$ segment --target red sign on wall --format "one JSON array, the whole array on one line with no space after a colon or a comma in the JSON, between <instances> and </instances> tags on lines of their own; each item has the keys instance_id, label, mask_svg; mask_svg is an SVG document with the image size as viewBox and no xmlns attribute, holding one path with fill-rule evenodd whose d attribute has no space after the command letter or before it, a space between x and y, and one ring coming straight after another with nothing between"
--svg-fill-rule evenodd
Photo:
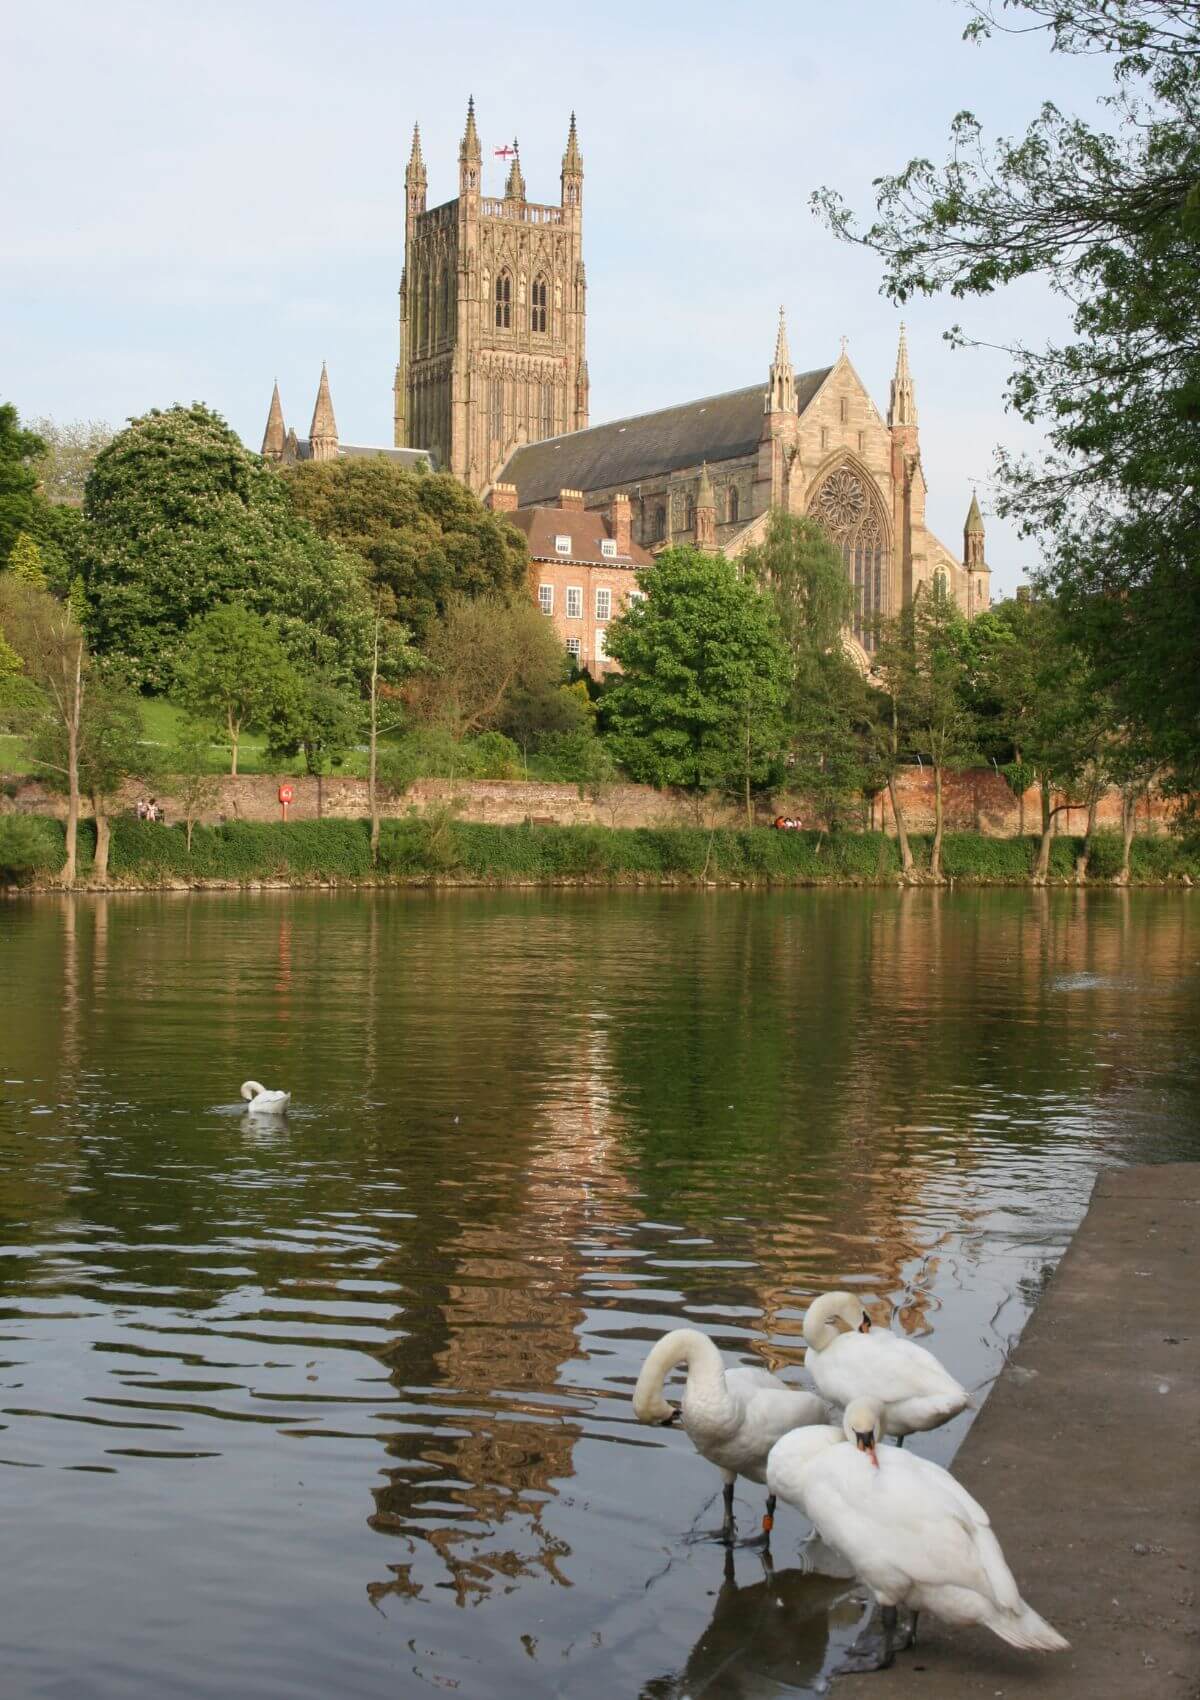
<instances>
[{"instance_id":1,"label":"red sign on wall","mask_svg":"<svg viewBox=\"0 0 1200 1700\"><path fill-rule=\"evenodd\" d=\"M278 799L281 804L286 805L291 804L294 799L294 792L293 787L289 784L282 784L278 790Z\"/></svg>"}]
</instances>

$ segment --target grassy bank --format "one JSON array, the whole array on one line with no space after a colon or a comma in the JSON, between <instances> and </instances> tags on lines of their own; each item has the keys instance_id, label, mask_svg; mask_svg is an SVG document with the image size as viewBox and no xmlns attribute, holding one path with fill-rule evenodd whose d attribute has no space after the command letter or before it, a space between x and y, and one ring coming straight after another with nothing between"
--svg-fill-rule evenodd
<instances>
[{"instance_id":1,"label":"grassy bank","mask_svg":"<svg viewBox=\"0 0 1200 1700\"><path fill-rule=\"evenodd\" d=\"M190 853L184 829L122 819L114 823L108 883L133 887L220 883L413 882L556 883L892 883L901 874L895 841L881 834L719 830L493 826L464 823L444 815L383 822L378 868L372 866L366 822L231 823L195 829ZM950 834L943 843L945 876L967 883L1020 884L1029 878L1037 846L1034 838L1003 840L972 834ZM0 871L9 883L50 884L63 865L63 827L57 820L10 816L0 818ZM1134 841L1131 876L1137 884L1200 882L1200 846L1167 837L1142 837ZM1090 879L1111 880L1120 869L1120 840L1107 834L1093 841ZM1063 836L1053 842L1050 879L1071 882L1080 841ZM78 874L85 883L91 875L93 828L83 823ZM912 843L919 870L928 869L929 841L915 836ZM5 847L10 832L22 859L11 861ZM20 819L23 850L6 822Z\"/></svg>"}]
</instances>

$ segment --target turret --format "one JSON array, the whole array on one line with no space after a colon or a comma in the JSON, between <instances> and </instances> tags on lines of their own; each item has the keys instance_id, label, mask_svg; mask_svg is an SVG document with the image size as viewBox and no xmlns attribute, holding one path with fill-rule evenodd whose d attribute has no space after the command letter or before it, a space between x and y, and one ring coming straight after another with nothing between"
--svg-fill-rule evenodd
<instances>
[{"instance_id":1,"label":"turret","mask_svg":"<svg viewBox=\"0 0 1200 1700\"><path fill-rule=\"evenodd\" d=\"M520 165L519 144L514 136L512 147L513 157L505 188L505 199L511 201L524 202L526 195L526 187Z\"/></svg>"},{"instance_id":2,"label":"turret","mask_svg":"<svg viewBox=\"0 0 1200 1700\"><path fill-rule=\"evenodd\" d=\"M407 219L410 226L417 216L426 210L427 184L427 171L423 160L418 125L414 123L412 144L405 175L407 206Z\"/></svg>"},{"instance_id":3,"label":"turret","mask_svg":"<svg viewBox=\"0 0 1200 1700\"><path fill-rule=\"evenodd\" d=\"M918 424L914 390L909 366L905 327L901 322L895 372L891 384L888 418L889 427L914 427Z\"/></svg>"},{"instance_id":4,"label":"turret","mask_svg":"<svg viewBox=\"0 0 1200 1700\"><path fill-rule=\"evenodd\" d=\"M784 309L781 304L774 358L769 369L769 381L764 400L764 413L796 412L795 382L788 344Z\"/></svg>"},{"instance_id":5,"label":"turret","mask_svg":"<svg viewBox=\"0 0 1200 1700\"><path fill-rule=\"evenodd\" d=\"M963 562L968 575L967 590L968 616L981 612L990 605L990 573L985 554L985 529L976 493L973 491L964 528Z\"/></svg>"},{"instance_id":6,"label":"turret","mask_svg":"<svg viewBox=\"0 0 1200 1700\"><path fill-rule=\"evenodd\" d=\"M326 367L323 361L322 369L309 437L310 454L313 461L324 461L338 458L338 436Z\"/></svg>"},{"instance_id":7,"label":"turret","mask_svg":"<svg viewBox=\"0 0 1200 1700\"><path fill-rule=\"evenodd\" d=\"M713 552L717 547L715 494L706 461L702 466L697 490L695 514L695 544L698 549Z\"/></svg>"},{"instance_id":8,"label":"turret","mask_svg":"<svg viewBox=\"0 0 1200 1700\"><path fill-rule=\"evenodd\" d=\"M577 214L582 205L583 174L583 161L578 141L575 112L571 112L568 137L562 161L561 182L561 204L564 209L573 209Z\"/></svg>"},{"instance_id":9,"label":"turret","mask_svg":"<svg viewBox=\"0 0 1200 1700\"><path fill-rule=\"evenodd\" d=\"M273 391L261 452L263 457L279 463L283 458L286 438L286 433L277 379Z\"/></svg>"},{"instance_id":10,"label":"turret","mask_svg":"<svg viewBox=\"0 0 1200 1700\"><path fill-rule=\"evenodd\" d=\"M476 127L473 96L468 101L466 124L459 152L460 176L460 193L478 193L480 186L481 176L482 150Z\"/></svg>"}]
</instances>

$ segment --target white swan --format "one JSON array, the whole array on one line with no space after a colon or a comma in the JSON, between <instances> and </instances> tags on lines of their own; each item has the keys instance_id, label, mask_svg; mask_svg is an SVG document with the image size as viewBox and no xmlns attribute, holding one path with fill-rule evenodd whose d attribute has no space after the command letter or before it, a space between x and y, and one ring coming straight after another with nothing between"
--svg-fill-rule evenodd
<instances>
[{"instance_id":1,"label":"white swan","mask_svg":"<svg viewBox=\"0 0 1200 1700\"><path fill-rule=\"evenodd\" d=\"M807 1309L802 1330L809 1345L804 1364L820 1394L842 1408L857 1398L877 1399L883 1408L886 1429L901 1445L906 1434L934 1429L971 1405L970 1395L927 1349L885 1330L874 1330L860 1300L848 1292L834 1292L818 1298Z\"/></svg>"},{"instance_id":2,"label":"white swan","mask_svg":"<svg viewBox=\"0 0 1200 1700\"><path fill-rule=\"evenodd\" d=\"M241 1086L240 1094L243 1099L248 1101L250 1113L264 1113L279 1114L285 1112L290 1104L291 1093L267 1089L255 1081L247 1081Z\"/></svg>"},{"instance_id":3,"label":"white swan","mask_svg":"<svg viewBox=\"0 0 1200 1700\"><path fill-rule=\"evenodd\" d=\"M1066 1640L1023 1601L984 1510L948 1472L930 1461L893 1448L877 1448L884 1432L882 1407L877 1400L858 1399L848 1406L841 1433L826 1427L798 1430L785 1436L773 1448L766 1467L769 1490L803 1510L827 1542L841 1551L883 1607L883 1647L847 1661L842 1670L885 1669L894 1658L897 1605L913 1610L913 1623L901 1649L914 1643L918 1612L928 1610L953 1625L981 1624L1015 1647L1051 1651L1068 1647Z\"/></svg>"},{"instance_id":4,"label":"white swan","mask_svg":"<svg viewBox=\"0 0 1200 1700\"><path fill-rule=\"evenodd\" d=\"M766 1370L739 1366L726 1371L718 1349L706 1335L694 1329L677 1329L666 1334L647 1355L632 1398L638 1422L670 1426L679 1419L697 1451L720 1470L723 1478L724 1510L723 1537L728 1544L734 1534L733 1501L736 1476L741 1475L759 1483L764 1482L767 1454L780 1436L799 1425L824 1422L829 1414L823 1401L814 1394L794 1389ZM680 1410L663 1397L665 1377L678 1365L687 1365L687 1380ZM775 1496L769 1494L763 1529L769 1535L773 1522Z\"/></svg>"}]
</instances>

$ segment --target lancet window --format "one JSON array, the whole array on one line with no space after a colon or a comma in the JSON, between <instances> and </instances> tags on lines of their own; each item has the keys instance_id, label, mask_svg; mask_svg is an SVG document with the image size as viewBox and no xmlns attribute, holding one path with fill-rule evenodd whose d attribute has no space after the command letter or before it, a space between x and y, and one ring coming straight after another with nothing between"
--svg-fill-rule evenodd
<instances>
[{"instance_id":1,"label":"lancet window","mask_svg":"<svg viewBox=\"0 0 1200 1700\"><path fill-rule=\"evenodd\" d=\"M501 271L496 277L494 289L495 317L494 321L497 328L511 328L512 279L508 271Z\"/></svg>"},{"instance_id":2,"label":"lancet window","mask_svg":"<svg viewBox=\"0 0 1200 1700\"><path fill-rule=\"evenodd\" d=\"M548 285L545 277L539 276L534 280L531 293L531 330L536 333L546 333L548 324Z\"/></svg>"},{"instance_id":3,"label":"lancet window","mask_svg":"<svg viewBox=\"0 0 1200 1700\"><path fill-rule=\"evenodd\" d=\"M888 611L888 563L886 531L880 515L861 477L849 466L836 468L824 481L811 504L811 512L841 551L846 570L855 592L855 606L851 624L855 636L869 652L877 646L877 620Z\"/></svg>"}]
</instances>

